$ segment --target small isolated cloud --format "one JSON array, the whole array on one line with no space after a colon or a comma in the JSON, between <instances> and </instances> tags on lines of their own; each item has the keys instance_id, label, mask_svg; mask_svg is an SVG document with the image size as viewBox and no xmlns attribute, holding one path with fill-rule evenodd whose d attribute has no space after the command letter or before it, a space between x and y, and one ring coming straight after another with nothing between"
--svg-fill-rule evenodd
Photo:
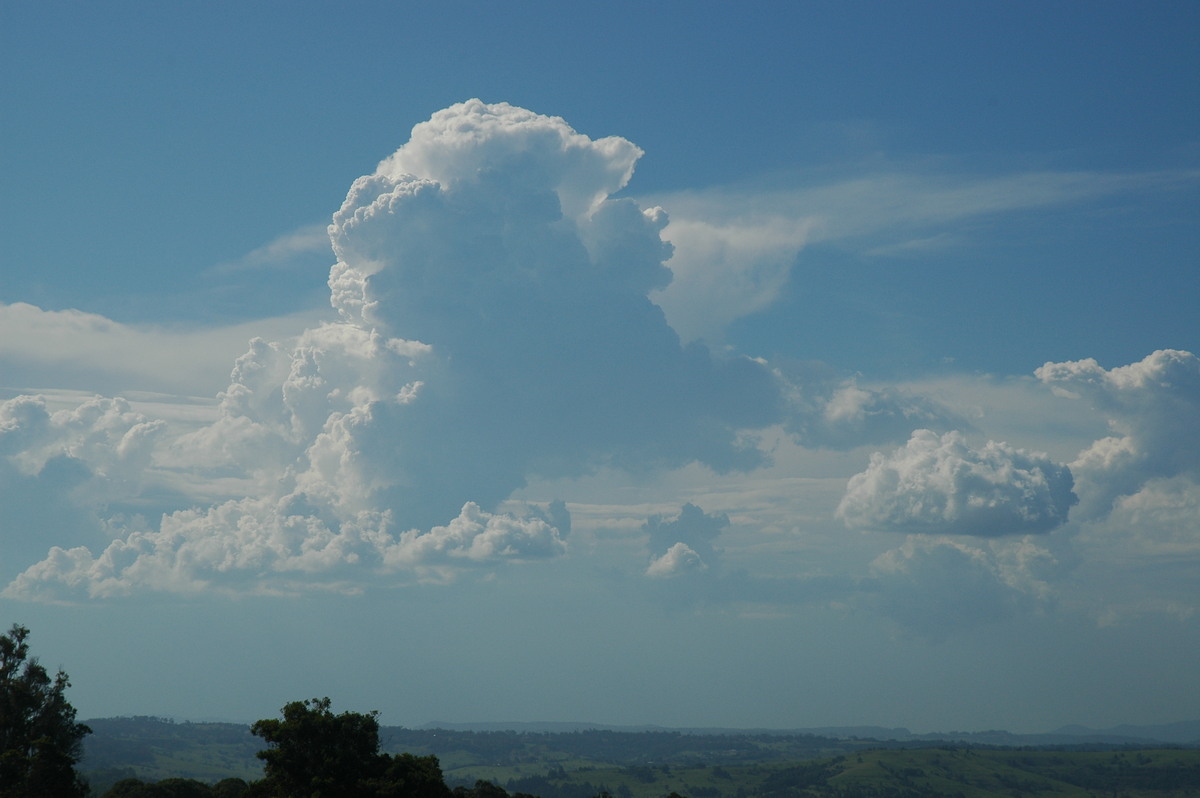
<instances>
[{"instance_id":1,"label":"small isolated cloud","mask_svg":"<svg viewBox=\"0 0 1200 798\"><path fill-rule=\"evenodd\" d=\"M683 543L687 549L709 564L715 563L718 555L713 543L730 522L725 514L707 514L698 506L688 503L681 508L679 515L672 519L666 519L661 516L651 516L641 530L647 535L647 544L654 558L664 556L676 543Z\"/></svg>"},{"instance_id":2,"label":"small isolated cloud","mask_svg":"<svg viewBox=\"0 0 1200 798\"><path fill-rule=\"evenodd\" d=\"M867 470L851 478L836 514L852 528L914 533L970 535L987 537L1048 532L1066 522L1069 508L1075 501L1071 471L1041 455L989 440L981 450L972 449L960 432L952 431L940 436L929 430L916 430L905 446L889 454L873 453Z\"/></svg>"},{"instance_id":3,"label":"small isolated cloud","mask_svg":"<svg viewBox=\"0 0 1200 798\"><path fill-rule=\"evenodd\" d=\"M686 503L675 517L651 516L642 527L651 557L643 573L648 580L645 584L655 597L666 604L681 607L704 603L753 607L755 612L777 612L779 607L850 600L861 588L860 580L847 576L832 576L818 571L765 577L748 573L740 568L726 568L724 561L724 552L714 544L732 523L725 513L708 513L694 504Z\"/></svg>"},{"instance_id":4,"label":"small isolated cloud","mask_svg":"<svg viewBox=\"0 0 1200 798\"><path fill-rule=\"evenodd\" d=\"M653 558L644 575L653 578L670 578L677 577L683 574L699 572L707 570L708 566L695 551L684 543L678 542L671 546L661 556Z\"/></svg>"},{"instance_id":5,"label":"small isolated cloud","mask_svg":"<svg viewBox=\"0 0 1200 798\"><path fill-rule=\"evenodd\" d=\"M990 541L980 544L913 534L898 548L880 555L871 565L872 591L870 598L881 613L895 621L907 634L932 640L943 640L959 630L999 621L1012 615L1043 609L1053 602L1053 591L1049 583L1062 568L1053 554L1027 537L1019 540Z\"/></svg>"},{"instance_id":6,"label":"small isolated cloud","mask_svg":"<svg viewBox=\"0 0 1200 798\"><path fill-rule=\"evenodd\" d=\"M863 386L853 377L838 376L827 366L817 363L793 363L776 367L776 373L784 386L787 415L785 427L801 445L813 448L849 449L862 445L887 443L905 439L916 429L961 429L967 422L961 416L931 399L892 388Z\"/></svg>"},{"instance_id":7,"label":"small isolated cloud","mask_svg":"<svg viewBox=\"0 0 1200 798\"><path fill-rule=\"evenodd\" d=\"M1046 364L1035 372L1040 379L1065 397L1087 401L1107 417L1113 435L1097 440L1071 463L1081 501L1080 516L1091 519L1108 514L1117 498L1138 493L1150 480L1183 476L1193 480L1200 477L1200 367L1200 358L1187 351L1160 350L1133 364L1106 370L1093 359Z\"/></svg>"}]
</instances>

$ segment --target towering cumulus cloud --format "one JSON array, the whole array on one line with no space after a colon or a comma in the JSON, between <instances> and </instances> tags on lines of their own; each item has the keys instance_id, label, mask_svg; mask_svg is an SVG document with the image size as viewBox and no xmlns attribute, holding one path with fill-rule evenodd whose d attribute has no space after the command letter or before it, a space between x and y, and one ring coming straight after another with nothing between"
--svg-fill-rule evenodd
<instances>
[{"instance_id":1,"label":"towering cumulus cloud","mask_svg":"<svg viewBox=\"0 0 1200 798\"><path fill-rule=\"evenodd\" d=\"M160 452L160 464L187 474L207 473L226 495L165 515L160 522L127 528L96 556L88 547L52 548L49 557L24 571L6 591L15 596L116 595L147 587L162 590L295 590L307 585L354 586L372 578L447 579L454 569L499 560L554 556L565 550L563 508L497 516L494 507L534 475L579 475L603 466L651 470L699 461L718 471L755 467L764 457L742 431L778 422L783 402L778 380L762 363L746 358L717 358L701 345L683 346L648 293L669 283L670 246L661 239L666 213L610 196L628 182L641 150L622 138L588 139L559 119L474 100L443 110L413 129L410 141L353 185L328 230L337 260L329 274L331 301L341 319L310 329L288 346L257 339L237 362L214 423L176 438ZM20 405L9 409L38 423L38 409Z\"/></svg>"},{"instance_id":2,"label":"towering cumulus cloud","mask_svg":"<svg viewBox=\"0 0 1200 798\"><path fill-rule=\"evenodd\" d=\"M414 129L411 141L352 187L330 230L338 261L330 275L334 305L347 323L432 345L434 370L412 404L381 406L354 437L353 447L372 472L395 475L374 490L380 502L419 526L442 519L469 497L488 505L508 495L530 474L578 474L598 465L678 465L697 459L720 471L758 464L758 451L738 442L735 429L766 424L777 410L776 389L768 371L751 360L716 361L701 347L684 348L646 293L670 281L664 262L671 252L660 236L666 214L607 197L627 182L641 151L621 138L587 139L561 121L509 106L473 101L444 110Z\"/></svg>"}]
</instances>

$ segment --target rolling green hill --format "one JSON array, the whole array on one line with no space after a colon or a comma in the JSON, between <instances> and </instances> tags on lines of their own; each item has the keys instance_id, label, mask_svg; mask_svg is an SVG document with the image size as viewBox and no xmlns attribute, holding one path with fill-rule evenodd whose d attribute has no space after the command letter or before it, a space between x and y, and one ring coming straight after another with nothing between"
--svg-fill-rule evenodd
<instances>
[{"instance_id":1,"label":"rolling green hill","mask_svg":"<svg viewBox=\"0 0 1200 798\"><path fill-rule=\"evenodd\" d=\"M547 798L589 798L607 792L615 798L664 798L672 793L689 798L913 798L917 796L1065 798L1151 798L1200 797L1200 749L1103 746L1046 748L981 746L921 740L891 741L798 734L725 732L702 734L661 731L582 730L570 732L472 731L384 727L380 737L386 751L438 756L448 785L472 785L482 778L510 791ZM252 780L261 776L261 764L254 754L264 746L243 724L181 723L145 717L88 720L95 733L87 739L82 769L98 792L121 777L133 776L148 781L177 777L213 782L231 776Z\"/></svg>"}]
</instances>

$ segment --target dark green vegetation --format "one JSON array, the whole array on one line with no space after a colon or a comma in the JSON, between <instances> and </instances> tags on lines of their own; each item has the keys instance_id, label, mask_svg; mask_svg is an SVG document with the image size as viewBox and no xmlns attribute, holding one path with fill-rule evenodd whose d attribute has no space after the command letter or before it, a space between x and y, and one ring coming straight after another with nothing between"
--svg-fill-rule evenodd
<instances>
[{"instance_id":1,"label":"dark green vegetation","mask_svg":"<svg viewBox=\"0 0 1200 798\"><path fill-rule=\"evenodd\" d=\"M379 727L375 713L363 714L349 712L333 715L328 698L290 703L284 707L282 720L270 719L257 721L251 728L252 733L264 739L269 746L257 755L264 763L264 777L252 784L249 794L255 798L296 797L313 795L327 798L451 798L436 757L381 753L379 749Z\"/></svg>"},{"instance_id":2,"label":"dark green vegetation","mask_svg":"<svg viewBox=\"0 0 1200 798\"><path fill-rule=\"evenodd\" d=\"M91 721L93 728L75 721L76 711L64 696L70 680L61 670L52 678L29 652L27 629L16 624L0 638L0 798L500 798L957 798L1072 798L1169 798L1200 795L1200 747L1141 749L1114 745L1085 747L1011 747L834 737L794 733L708 733L604 731L543 732L380 729L376 713L332 712L329 698L288 703L278 719L261 719L248 728L235 724L179 724L156 718L123 718ZM82 754L86 780L76 772Z\"/></svg>"},{"instance_id":3,"label":"dark green vegetation","mask_svg":"<svg viewBox=\"0 0 1200 798\"><path fill-rule=\"evenodd\" d=\"M85 754L81 766L93 788L101 793L118 780L135 777L147 781L159 781L174 777L213 783L228 776L248 781L262 777L262 762L255 757L263 746L261 740L253 735L247 725L215 723L176 723L163 719L147 717L88 719L93 732L84 743Z\"/></svg>"},{"instance_id":4,"label":"dark green vegetation","mask_svg":"<svg viewBox=\"0 0 1200 798\"><path fill-rule=\"evenodd\" d=\"M668 731L636 732L589 730L566 733L498 731L481 732L380 727L380 748L386 752L438 757L449 785L471 785L481 778L504 782L609 768L637 769L652 766L688 767L703 763L722 763L727 766L786 762L831 756L892 743L840 739L804 734L688 734ZM180 723L149 717L89 720L95 732L87 741L84 767L94 784L134 776L148 781L177 776L209 782L228 775L252 780L262 777L263 764L258 755L263 743L244 725L220 723Z\"/></svg>"},{"instance_id":5,"label":"dark green vegetation","mask_svg":"<svg viewBox=\"0 0 1200 798\"><path fill-rule=\"evenodd\" d=\"M97 773L95 791L99 792L99 781L120 777L103 792L104 798L455 798L445 783L437 758L403 753L392 755L380 751L378 723L376 713L332 712L329 698L288 703L282 710L282 719L261 719L251 726L248 734L261 738L266 747L253 753L262 763L261 776L249 782L240 778L226 778L210 786L199 780L177 777L148 782L115 766ZM245 740L230 735L230 728L221 725L210 737L225 747L243 745ZM125 725L158 731L156 727L189 729L149 719L134 719ZM157 734L158 745L178 752L181 735ZM460 791L460 798L474 798L474 791ZM155 745L139 752L153 758ZM126 751L133 740L125 739Z\"/></svg>"},{"instance_id":6,"label":"dark green vegetation","mask_svg":"<svg viewBox=\"0 0 1200 798\"><path fill-rule=\"evenodd\" d=\"M69 684L68 676L61 670L52 678L36 658L29 655L28 629L14 624L8 633L0 635L0 798L30 798L34 796L52 796L56 798L74 798L87 795L87 788L74 769L80 757L82 740L90 731L87 726L76 722L76 711L65 698L65 691Z\"/></svg>"},{"instance_id":7,"label":"dark green vegetation","mask_svg":"<svg viewBox=\"0 0 1200 798\"><path fill-rule=\"evenodd\" d=\"M1200 795L1200 750L1193 748L1136 749L1109 745L1102 750L1009 748L912 741L902 742L796 734L690 734L675 732L580 731L567 733L425 730L382 727L378 729L380 749L395 755L406 751L412 760L436 761L455 798L501 798L523 794L549 798L589 798L606 793L615 798L664 798L672 793L690 798L833 798L895 796L1031 797L1162 798ZM243 725L175 723L149 718L88 721L95 728L84 763L95 787L103 787L92 771L104 768L150 782L172 776L196 779L193 789L215 783L222 775L244 779L242 785L263 777L263 761L255 756L264 743ZM130 798L238 796L242 793L185 792L177 777L172 792L112 793ZM425 785L436 791L430 770Z\"/></svg>"}]
</instances>

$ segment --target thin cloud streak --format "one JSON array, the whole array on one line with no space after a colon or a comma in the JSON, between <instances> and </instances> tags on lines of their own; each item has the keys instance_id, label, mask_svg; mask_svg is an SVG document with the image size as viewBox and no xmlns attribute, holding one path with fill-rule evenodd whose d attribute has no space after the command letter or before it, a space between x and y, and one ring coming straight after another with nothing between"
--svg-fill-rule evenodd
<instances>
[{"instance_id":1,"label":"thin cloud streak","mask_svg":"<svg viewBox=\"0 0 1200 798\"><path fill-rule=\"evenodd\" d=\"M1200 179L1200 170L1183 170L1137 173L1043 172L985 177L966 175L888 172L815 186L781 190L733 186L650 195L642 200L668 208L672 217L662 235L675 246L675 256L667 263L674 275L670 284L652 294L684 341L701 339L719 343L729 323L768 307L788 281L797 258L805 248L820 243L861 241L864 254L885 258L934 248L943 250L969 239L957 230L937 230L973 218L1084 202L1109 197L1194 187Z\"/></svg>"},{"instance_id":2,"label":"thin cloud streak","mask_svg":"<svg viewBox=\"0 0 1200 798\"><path fill-rule=\"evenodd\" d=\"M170 329L155 325L131 325L117 322L100 315L76 310L47 310L21 302L0 305L0 366L5 388L90 390L113 394L129 391L141 391L210 396L227 382L232 361L245 350L247 340L259 334L283 341L313 324L315 313L305 312L222 327Z\"/></svg>"},{"instance_id":3,"label":"thin cloud streak","mask_svg":"<svg viewBox=\"0 0 1200 798\"><path fill-rule=\"evenodd\" d=\"M224 276L246 271L259 270L284 270L295 267L297 261L302 256L307 259L315 255L325 255L332 259L332 254L328 234L328 225L323 223L305 226L280 236L235 260L217 265L208 270L209 276Z\"/></svg>"}]
</instances>

